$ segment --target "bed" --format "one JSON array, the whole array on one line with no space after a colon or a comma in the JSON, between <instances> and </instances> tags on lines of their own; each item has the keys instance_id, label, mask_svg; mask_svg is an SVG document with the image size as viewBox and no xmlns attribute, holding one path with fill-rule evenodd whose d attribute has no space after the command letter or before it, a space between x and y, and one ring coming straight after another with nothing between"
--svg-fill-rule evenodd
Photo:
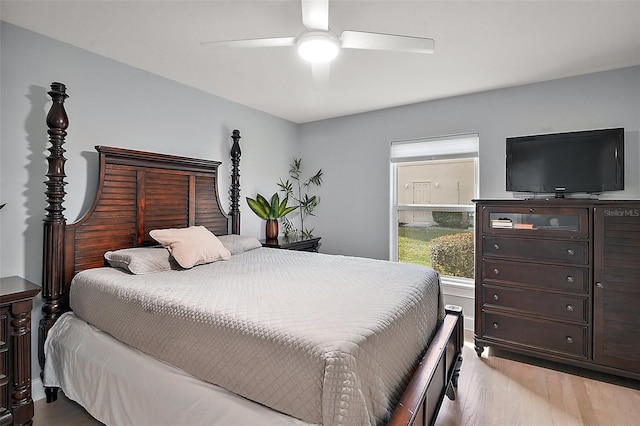
<instances>
[{"instance_id":1,"label":"bed","mask_svg":"<svg viewBox=\"0 0 640 426\"><path fill-rule=\"evenodd\" d=\"M96 147L99 157L99 182L96 197L88 212L74 224L67 224L63 214L65 165L64 145L68 121L64 106L67 97L65 84L52 82L50 94L53 102L47 118L50 143L45 194L47 198L44 240L43 313L39 328L39 356L48 402L54 402L59 388L105 424L179 424L264 425L313 424L338 425L361 424L419 425L433 424L444 396L455 398L463 340L462 310L455 306L442 306L438 274L427 268L377 260L263 248L252 237L240 236L239 130L232 131L230 214L223 212L218 197L218 167L221 162L102 146ZM160 231L199 233L184 247L158 237ZM153 270L133 270L130 253L154 257ZM217 261L182 263L211 243ZM126 259L110 257L104 253L117 253Z\"/></svg>"}]
</instances>

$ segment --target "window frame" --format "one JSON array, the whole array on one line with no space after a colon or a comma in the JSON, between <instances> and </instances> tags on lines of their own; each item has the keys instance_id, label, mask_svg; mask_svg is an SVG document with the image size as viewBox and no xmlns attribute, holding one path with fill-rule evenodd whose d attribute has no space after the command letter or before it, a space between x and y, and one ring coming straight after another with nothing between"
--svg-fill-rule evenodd
<instances>
[{"instance_id":1,"label":"window frame","mask_svg":"<svg viewBox=\"0 0 640 426\"><path fill-rule=\"evenodd\" d=\"M437 210L469 212L475 215L475 204L398 204L398 164L413 162L468 158L474 160L474 199L479 198L479 133L466 133L462 134L397 141L391 142L390 157L390 222L389 226L390 242L390 260L398 263L398 220L400 211L418 211L422 210L429 211ZM452 285L466 287L474 285L474 278L447 276L442 276L442 281ZM465 144L455 145L456 140L462 140ZM446 150L447 144L451 144L452 149ZM470 141L475 138L475 148ZM436 148L430 152L430 144ZM401 146L400 151L393 148ZM476 231L474 221L474 236Z\"/></svg>"}]
</instances>

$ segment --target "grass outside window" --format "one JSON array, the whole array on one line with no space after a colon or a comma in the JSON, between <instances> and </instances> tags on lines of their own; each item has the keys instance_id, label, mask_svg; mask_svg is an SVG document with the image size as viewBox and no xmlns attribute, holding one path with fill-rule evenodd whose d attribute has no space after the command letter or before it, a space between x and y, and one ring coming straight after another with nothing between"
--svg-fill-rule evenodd
<instances>
[{"instance_id":1,"label":"grass outside window","mask_svg":"<svg viewBox=\"0 0 640 426\"><path fill-rule=\"evenodd\" d=\"M431 250L432 240L441 236L472 232L473 231L442 227L398 226L398 260L403 263L417 264L432 267Z\"/></svg>"}]
</instances>

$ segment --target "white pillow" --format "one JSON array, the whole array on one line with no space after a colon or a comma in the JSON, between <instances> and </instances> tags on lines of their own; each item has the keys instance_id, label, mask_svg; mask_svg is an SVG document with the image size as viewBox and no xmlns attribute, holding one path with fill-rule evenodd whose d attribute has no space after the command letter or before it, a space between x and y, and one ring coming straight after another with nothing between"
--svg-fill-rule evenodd
<instances>
[{"instance_id":1,"label":"white pillow","mask_svg":"<svg viewBox=\"0 0 640 426\"><path fill-rule=\"evenodd\" d=\"M187 269L197 265L223 260L230 260L231 254L217 237L203 226L192 226L192 227L177 229L162 229L150 231L150 236L164 247L168 249L173 257L182 267Z\"/></svg>"},{"instance_id":2,"label":"white pillow","mask_svg":"<svg viewBox=\"0 0 640 426\"><path fill-rule=\"evenodd\" d=\"M222 243L230 252L232 255L236 255L246 251L252 250L263 246L258 239L252 236L245 236L232 234L230 235L222 235L217 237Z\"/></svg>"}]
</instances>

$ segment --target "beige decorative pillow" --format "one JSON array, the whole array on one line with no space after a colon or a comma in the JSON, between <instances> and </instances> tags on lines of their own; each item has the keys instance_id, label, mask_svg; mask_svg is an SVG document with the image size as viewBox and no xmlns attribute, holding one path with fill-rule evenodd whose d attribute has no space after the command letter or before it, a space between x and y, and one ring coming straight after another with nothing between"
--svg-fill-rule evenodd
<instances>
[{"instance_id":1,"label":"beige decorative pillow","mask_svg":"<svg viewBox=\"0 0 640 426\"><path fill-rule=\"evenodd\" d=\"M229 260L231 256L230 252L224 246L217 237L203 226L192 226L192 227L177 229L163 229L150 231L150 236L164 247L168 249L175 260L184 268L190 268L197 265L223 260Z\"/></svg>"},{"instance_id":2,"label":"beige decorative pillow","mask_svg":"<svg viewBox=\"0 0 640 426\"><path fill-rule=\"evenodd\" d=\"M170 257L169 251L162 247L137 247L135 248L130 248L113 251L107 251L104 255L105 258L112 267L119 268L134 274L145 274L166 271L180 268Z\"/></svg>"}]
</instances>

